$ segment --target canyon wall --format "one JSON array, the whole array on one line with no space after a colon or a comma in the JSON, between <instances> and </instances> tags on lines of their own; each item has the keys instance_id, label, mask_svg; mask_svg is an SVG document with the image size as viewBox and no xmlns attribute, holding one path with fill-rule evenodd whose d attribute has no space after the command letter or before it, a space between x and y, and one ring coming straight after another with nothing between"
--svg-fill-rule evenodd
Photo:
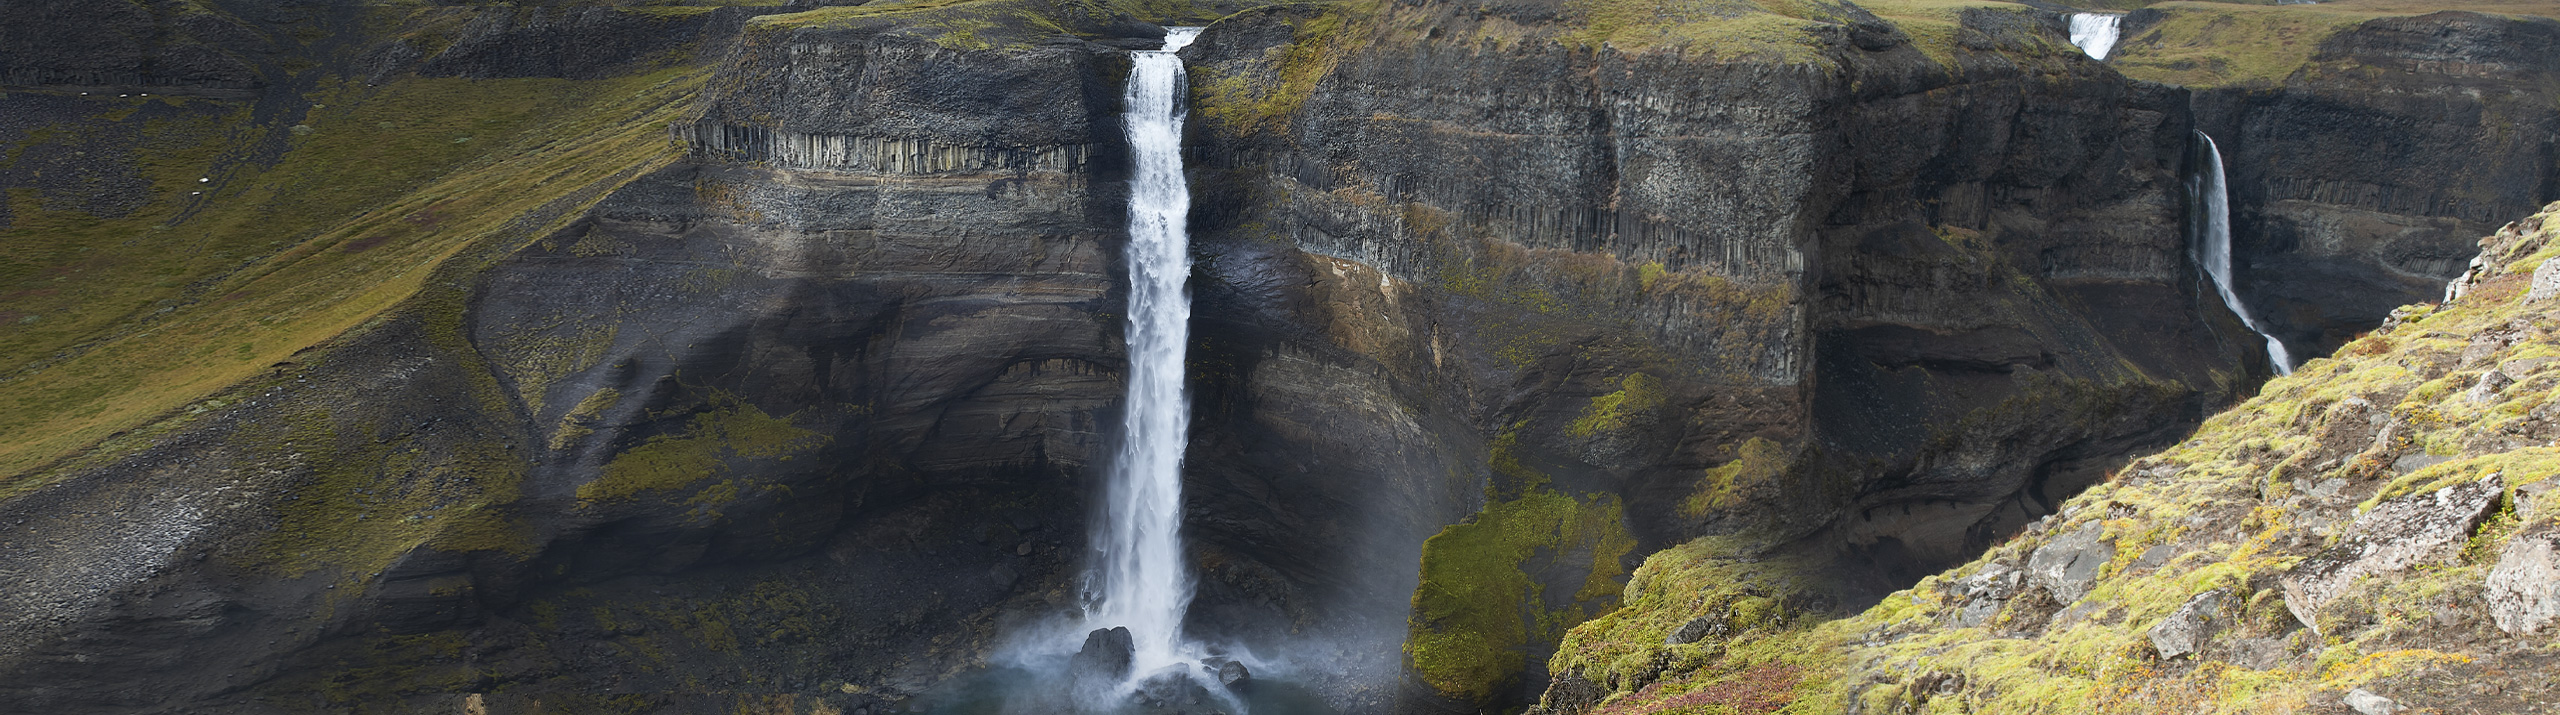
<instances>
[{"instance_id":1,"label":"canyon wall","mask_svg":"<svg viewBox=\"0 0 2560 715\"><path fill-rule=\"evenodd\" d=\"M248 80L166 80L208 33L135 30L6 59L10 244L38 257L8 267L12 401L5 491L0 575L27 586L0 624L0 707L54 712L820 708L881 713L990 658L1021 626L1075 605L1091 497L1120 394L1125 151L1116 117L1125 48L1150 46L1165 24L1215 22L1191 50L1195 329L1186 531L1201 578L1193 634L1256 648L1343 712L1473 710L1628 685L1553 654L1575 624L1627 622L1630 572L1652 552L1697 543L1820 587L1758 594L1794 614L1853 610L2019 532L2142 448L2167 443L2269 374L2248 332L2201 286L2184 237L2190 132L2276 111L2121 75L2067 45L2057 16L2032 9L1812 3L1665 15L1612 4L1387 2L1267 7L982 0L925 7L319 7L333 35L281 34ZM251 2L212 5L232 25L319 23ZM132 255L131 236L186 265L90 260L69 243ZM2282 184L2240 158L2276 145L2233 139L2234 186ZM95 151L96 183L54 171Z\"/></svg>"},{"instance_id":2,"label":"canyon wall","mask_svg":"<svg viewBox=\"0 0 2560 715\"><path fill-rule=\"evenodd\" d=\"M2560 21L2452 10L2406 17L2308 13L2300 20L2270 20L2246 9L2175 8L2146 32L2129 33L2116 63L2132 76L2194 85L2197 125L2220 141L2231 178L2235 256L2241 295L2299 355L2322 355L2378 324L2398 305L2441 298L2441 286L2470 266L2477 237L2552 200L2560 200L2560 125L2560 65L2543 49L2560 41ZM2278 33L2296 37L2278 51L2264 48Z\"/></svg>"}]
</instances>

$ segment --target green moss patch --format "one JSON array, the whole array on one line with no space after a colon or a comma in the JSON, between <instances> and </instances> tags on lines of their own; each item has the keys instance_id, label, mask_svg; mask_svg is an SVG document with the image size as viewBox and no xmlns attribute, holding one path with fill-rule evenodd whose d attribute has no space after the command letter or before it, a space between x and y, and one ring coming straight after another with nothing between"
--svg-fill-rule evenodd
<instances>
[{"instance_id":1,"label":"green moss patch","mask_svg":"<svg viewBox=\"0 0 2560 715\"><path fill-rule=\"evenodd\" d=\"M1405 651L1416 675L1439 693L1477 703L1491 702L1502 687L1516 683L1525 668L1532 643L1552 642L1569 628L1616 605L1623 559L1635 544L1622 522L1622 506L1613 494L1580 499L1543 488L1529 488L1517 499L1491 503L1469 521L1447 527L1426 542ZM1569 597L1551 599L1547 583L1580 582Z\"/></svg>"},{"instance_id":2,"label":"green moss patch","mask_svg":"<svg viewBox=\"0 0 2560 715\"><path fill-rule=\"evenodd\" d=\"M678 433L655 437L623 451L607 464L597 479L579 487L578 496L585 500L607 500L633 497L646 492L679 490L730 474L733 460L781 461L823 446L831 440L824 435L792 425L788 418L778 418L733 397L719 395L713 409L694 415Z\"/></svg>"},{"instance_id":3,"label":"green moss patch","mask_svg":"<svg viewBox=\"0 0 2560 715\"><path fill-rule=\"evenodd\" d=\"M2332 8L2328 5L2262 6L2196 2L2172 2L2154 6L2168 18L2135 36L2124 38L2110 57L2110 63L2132 78L2191 86L2271 86L2279 83L2307 64L2322 42L2341 31L2386 14Z\"/></svg>"}]
</instances>

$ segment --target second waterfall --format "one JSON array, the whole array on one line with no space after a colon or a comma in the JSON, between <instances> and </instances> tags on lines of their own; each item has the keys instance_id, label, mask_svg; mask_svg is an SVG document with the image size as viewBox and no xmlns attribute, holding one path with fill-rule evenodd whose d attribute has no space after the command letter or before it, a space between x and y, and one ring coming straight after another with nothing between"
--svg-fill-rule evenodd
<instances>
[{"instance_id":1,"label":"second waterfall","mask_svg":"<svg viewBox=\"0 0 2560 715\"><path fill-rule=\"evenodd\" d=\"M1187 660L1180 628L1193 591L1180 540L1182 516L1181 463L1188 436L1189 409L1184 383L1191 305L1186 283L1191 269L1186 222L1190 202L1180 150L1184 120L1185 70L1176 52L1196 38L1200 28L1173 28L1161 50L1136 52L1125 92L1125 125L1134 160L1128 227L1127 266L1131 284L1126 315L1128 369L1121 441L1110 470L1086 596L1085 625L1097 628L1126 627L1131 643L1131 672L1144 674Z\"/></svg>"}]
</instances>

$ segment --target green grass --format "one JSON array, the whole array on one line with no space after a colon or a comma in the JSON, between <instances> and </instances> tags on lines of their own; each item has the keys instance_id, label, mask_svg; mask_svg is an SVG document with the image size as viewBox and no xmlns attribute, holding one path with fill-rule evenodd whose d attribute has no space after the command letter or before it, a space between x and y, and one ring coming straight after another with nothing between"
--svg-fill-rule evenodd
<instances>
[{"instance_id":1,"label":"green grass","mask_svg":"<svg viewBox=\"0 0 2560 715\"><path fill-rule=\"evenodd\" d=\"M0 340L0 358L13 368L0 383L0 473L14 478L0 492L24 489L14 476L178 410L373 319L418 293L441 263L535 208L596 182L674 158L662 129L701 77L683 69L603 81L404 79L376 88L338 83L314 93L315 109L284 159L270 169L234 164L213 182L203 183L242 115L218 110L151 133L139 171L151 183L152 202L128 217L105 219L13 195L16 222L0 236L10 260L0 271L0 311L40 317ZM202 211L171 224L196 190L206 190Z\"/></svg>"},{"instance_id":2,"label":"green grass","mask_svg":"<svg viewBox=\"0 0 2560 715\"><path fill-rule=\"evenodd\" d=\"M1569 628L1616 605L1622 560L1635 544L1622 523L1622 508L1613 494L1584 499L1533 486L1515 499L1491 503L1469 521L1447 527L1426 541L1405 651L1417 675L1439 693L1477 703L1491 702L1499 689L1516 681L1526 667L1530 644L1553 642ZM1567 602L1547 603L1542 585L1558 575L1525 571L1540 555L1555 559L1548 568L1580 569L1583 583ZM1575 561L1566 556L1587 553L1587 560Z\"/></svg>"},{"instance_id":3,"label":"green grass","mask_svg":"<svg viewBox=\"0 0 2560 715\"><path fill-rule=\"evenodd\" d=\"M974 51L1029 48L1042 38L1060 36L1097 37L1101 28L1118 19L1132 17L1162 24L1206 23L1217 18L1211 8L1186 0L878 0L858 5L828 7L793 13L761 16L749 22L752 32L770 32L800 30L891 29L929 39L948 49Z\"/></svg>"},{"instance_id":4,"label":"green grass","mask_svg":"<svg viewBox=\"0 0 2560 715\"><path fill-rule=\"evenodd\" d=\"M584 500L607 500L628 498L652 491L675 491L727 475L730 460L784 460L827 444L829 437L791 425L789 418L776 418L751 405L725 395L714 395L714 409L693 416L680 433L659 436L620 452L596 480L580 486L577 494Z\"/></svg>"},{"instance_id":5,"label":"green grass","mask_svg":"<svg viewBox=\"0 0 2560 715\"><path fill-rule=\"evenodd\" d=\"M2327 5L2267 6L2196 2L2171 2L2154 6L2169 15L2165 21L2121 41L2108 61L2122 72L2137 79L2199 87L2234 86L2271 86L2279 83L2307 64L2322 42L2337 33L2387 13L2345 9Z\"/></svg>"},{"instance_id":6,"label":"green grass","mask_svg":"<svg viewBox=\"0 0 2560 715\"><path fill-rule=\"evenodd\" d=\"M2168 15L2166 20L2122 40L2108 61L2129 77L2196 87L2264 87L2278 85L2310 65L2323 41L2373 19L2456 10L2524 17L2560 17L2560 3L2549 0L2502 0L2439 2L2428 0L2340 0L2309 5L2271 5L2189 1L2157 3L2150 6Z\"/></svg>"}]
</instances>

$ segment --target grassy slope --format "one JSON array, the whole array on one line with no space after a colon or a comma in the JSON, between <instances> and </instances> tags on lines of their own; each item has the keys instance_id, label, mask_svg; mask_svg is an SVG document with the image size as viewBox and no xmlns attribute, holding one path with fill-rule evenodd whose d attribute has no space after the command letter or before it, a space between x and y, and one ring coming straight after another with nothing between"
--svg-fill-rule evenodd
<instances>
[{"instance_id":1,"label":"grassy slope","mask_svg":"<svg viewBox=\"0 0 2560 715\"><path fill-rule=\"evenodd\" d=\"M2267 5L2180 1L2150 5L2168 15L2166 20L2122 40L2108 62L2124 73L2137 79L2199 87L2238 86L2268 86L2279 84L2309 62L2323 40L2371 19L2454 10L2524 16L2560 17L2560 4L2546 0L2485 0L2477 2L2433 2L2425 0L2341 0L2313 5Z\"/></svg>"},{"instance_id":2,"label":"grassy slope","mask_svg":"<svg viewBox=\"0 0 2560 715\"><path fill-rule=\"evenodd\" d=\"M136 170L150 186L150 203L127 216L107 218L40 200L31 190L11 192L14 221L0 236L0 310L25 316L0 341L0 435L0 475L16 475L187 406L381 314L413 295L441 263L531 209L601 179L674 156L662 129L700 78L698 71L668 70L607 80L403 78L377 87L328 82L308 98L317 105L280 161L270 166L216 165L216 158L244 132L246 109L211 108L144 127ZM74 141L91 128L76 124L33 136L29 142ZM97 102L209 102L204 100L137 98ZM107 119L137 113L107 107Z\"/></svg>"},{"instance_id":3,"label":"grassy slope","mask_svg":"<svg viewBox=\"0 0 2560 715\"><path fill-rule=\"evenodd\" d=\"M2483 253L2497 261L2479 288L2450 306L2404 308L2405 321L2268 384L2262 394L2206 422L2180 446L2138 460L2118 479L2073 499L2047 528L1992 550L1975 563L1928 579L1857 616L1824 622L1790 613L1789 598L1806 590L1783 565L1751 560L1749 545L1704 539L1653 555L1636 574L1625 609L1575 629L1551 665L1620 689L1602 712L1840 712L1855 698L1869 712L2083 713L2154 712L2277 713L2335 701L2342 690L2432 677L2462 682L2500 658L2550 656L2550 638L2510 639L2484 628L2476 592L2505 539L2523 528L2560 519L2560 499L2493 517L2457 560L2365 581L2321 615L2324 638L2296 628L2275 585L2275 577L2334 539L2344 517L2319 518L2299 495L2334 478L2368 510L2375 502L2504 473L2510 489L2550 479L2560 468L2560 449L2518 438L2533 410L2560 389L2559 360L2490 399L2476 402L2463 396L2485 370L2517 359L2560 358L2560 326L2548 304L2523 303L2531 271L2560 252L2560 205L2553 205L2540 231L2485 240ZM2075 612L2045 628L2031 606L2013 605L1981 627L1956 627L1956 581L1992 562L2016 564L2046 539L2099 522L2116 555ZM2219 638L2290 643L2298 652L2259 669L2222 661L2163 662L2150 652L2147 631L2190 597L2217 588L2232 590L2237 616ZM2351 397L2386 407L2396 436L2369 451L2319 444L2337 405ZM1663 646L1663 638L1695 617L1722 617L1733 636L1689 645ZM2434 454L2451 460L2399 475L2389 465L2393 454ZM1963 678L1933 699L1910 685L1931 674ZM2135 567L2138 556L2164 544L2165 562ZM2487 339L2513 334L2512 345Z\"/></svg>"}]
</instances>

